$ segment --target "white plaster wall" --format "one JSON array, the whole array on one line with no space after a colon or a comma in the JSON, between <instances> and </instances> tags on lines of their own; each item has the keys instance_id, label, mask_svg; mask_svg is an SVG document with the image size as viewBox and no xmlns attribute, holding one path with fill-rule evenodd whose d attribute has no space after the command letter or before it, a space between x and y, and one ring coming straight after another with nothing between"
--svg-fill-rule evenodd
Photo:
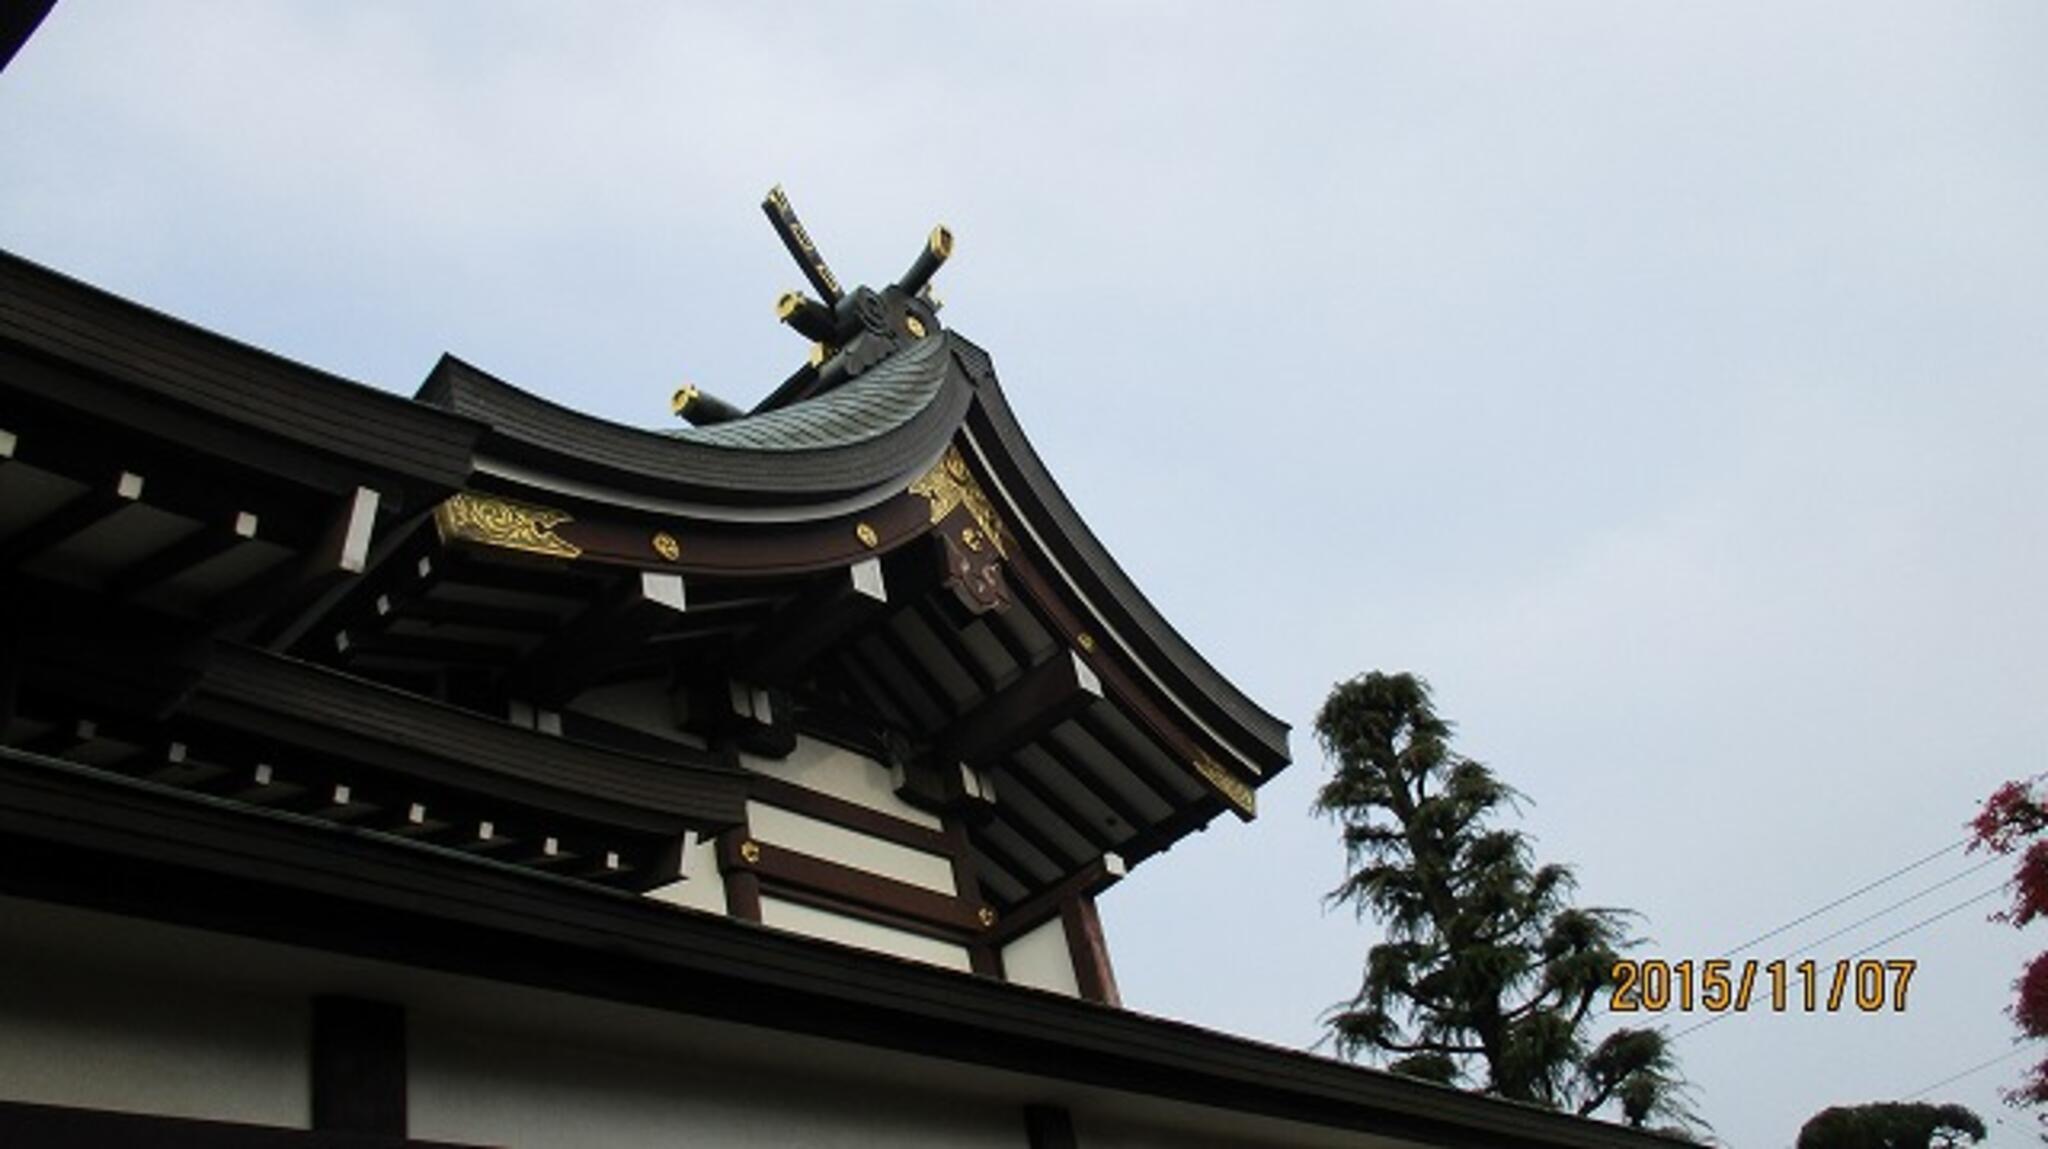
<instances>
[{"instance_id":1,"label":"white plaster wall","mask_svg":"<svg viewBox=\"0 0 2048 1149\"><path fill-rule=\"evenodd\" d=\"M727 1063L716 1046L690 1050L601 1047L513 1033L491 1033L421 1015L414 1019L410 1091L411 1136L522 1149L673 1149L682 1145L720 1149L899 1147L906 1149L1024 1149L1025 1137L1018 1109L1002 1102L958 1097L911 1080L858 1084L822 1077L799 1066L765 1066Z\"/></svg>"},{"instance_id":2,"label":"white plaster wall","mask_svg":"<svg viewBox=\"0 0 2048 1149\"><path fill-rule=\"evenodd\" d=\"M144 946L115 946L84 952L60 948L53 937L32 929L33 912L12 913L0 902L0 998L0 1098L27 1102L306 1128L310 1123L309 1054L310 1006L306 997L236 985L236 969L222 969L212 980L160 976L161 955Z\"/></svg>"},{"instance_id":3,"label":"white plaster wall","mask_svg":"<svg viewBox=\"0 0 2048 1149\"><path fill-rule=\"evenodd\" d=\"M1025 933L1004 947L1001 954L1005 979L1011 982L1079 997L1080 993L1075 969L1062 922L1056 917Z\"/></svg>"},{"instance_id":4,"label":"white plaster wall","mask_svg":"<svg viewBox=\"0 0 2048 1149\"><path fill-rule=\"evenodd\" d=\"M905 802L896 795L888 768L852 751L808 737L799 736L796 748L787 758L774 759L742 754L741 764L762 773L934 830L942 829L940 819Z\"/></svg>"},{"instance_id":5,"label":"white plaster wall","mask_svg":"<svg viewBox=\"0 0 2048 1149\"><path fill-rule=\"evenodd\" d=\"M763 895L761 899L762 924L772 927L965 972L971 972L971 961L965 947L863 920Z\"/></svg>"},{"instance_id":6,"label":"white plaster wall","mask_svg":"<svg viewBox=\"0 0 2048 1149\"><path fill-rule=\"evenodd\" d=\"M723 880L718 868L715 838L697 842L685 852L682 867L683 879L645 892L647 897L673 904L721 915L729 913Z\"/></svg>"},{"instance_id":7,"label":"white plaster wall","mask_svg":"<svg viewBox=\"0 0 2048 1149\"><path fill-rule=\"evenodd\" d=\"M948 895L956 894L952 865L948 858L878 838L752 799L746 803L749 835L767 844L779 846Z\"/></svg>"}]
</instances>

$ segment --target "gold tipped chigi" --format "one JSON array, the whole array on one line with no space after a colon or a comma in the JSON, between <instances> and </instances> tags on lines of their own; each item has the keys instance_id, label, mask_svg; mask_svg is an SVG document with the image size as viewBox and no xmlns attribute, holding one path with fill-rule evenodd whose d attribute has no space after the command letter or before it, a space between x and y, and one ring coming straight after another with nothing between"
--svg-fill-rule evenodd
<instances>
[{"instance_id":1,"label":"gold tipped chigi","mask_svg":"<svg viewBox=\"0 0 2048 1149\"><path fill-rule=\"evenodd\" d=\"M681 416L692 402L702 394L694 384L687 384L673 392L671 403L672 414Z\"/></svg>"}]
</instances>

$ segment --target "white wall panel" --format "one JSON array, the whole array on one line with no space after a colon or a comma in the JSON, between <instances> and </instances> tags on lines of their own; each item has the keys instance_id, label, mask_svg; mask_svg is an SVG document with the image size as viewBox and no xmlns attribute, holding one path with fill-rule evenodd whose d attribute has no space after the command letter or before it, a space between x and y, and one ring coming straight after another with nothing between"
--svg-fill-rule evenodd
<instances>
[{"instance_id":1,"label":"white wall panel","mask_svg":"<svg viewBox=\"0 0 2048 1149\"><path fill-rule=\"evenodd\" d=\"M1005 979L1015 983L1075 996L1080 994L1075 969L1062 922L1057 916L1020 936L1001 950Z\"/></svg>"},{"instance_id":2,"label":"white wall panel","mask_svg":"<svg viewBox=\"0 0 2048 1149\"><path fill-rule=\"evenodd\" d=\"M779 846L948 895L956 894L952 865L949 859L751 799L746 805L750 835L764 843Z\"/></svg>"},{"instance_id":3,"label":"white wall panel","mask_svg":"<svg viewBox=\"0 0 2048 1149\"><path fill-rule=\"evenodd\" d=\"M934 830L942 828L938 818L905 802L896 795L888 768L852 751L808 737L799 737L796 749L785 759L773 759L741 754L742 764L759 772Z\"/></svg>"},{"instance_id":4,"label":"white wall panel","mask_svg":"<svg viewBox=\"0 0 2048 1149\"><path fill-rule=\"evenodd\" d=\"M966 972L971 971L971 962L965 947L859 919L813 908L809 906L765 896L761 900L763 925Z\"/></svg>"},{"instance_id":5,"label":"white wall panel","mask_svg":"<svg viewBox=\"0 0 2048 1149\"><path fill-rule=\"evenodd\" d=\"M0 926L0 1098L38 1103L305 1128L310 1124L309 1053L310 1006L306 997L234 989L231 969L213 983L155 976L159 963L149 951L50 952L12 916L12 925Z\"/></svg>"},{"instance_id":6,"label":"white wall panel","mask_svg":"<svg viewBox=\"0 0 2048 1149\"><path fill-rule=\"evenodd\" d=\"M722 915L728 912L723 879L718 868L715 839L705 839L694 844L684 855L683 868L684 879L647 891L646 896L673 904Z\"/></svg>"}]
</instances>

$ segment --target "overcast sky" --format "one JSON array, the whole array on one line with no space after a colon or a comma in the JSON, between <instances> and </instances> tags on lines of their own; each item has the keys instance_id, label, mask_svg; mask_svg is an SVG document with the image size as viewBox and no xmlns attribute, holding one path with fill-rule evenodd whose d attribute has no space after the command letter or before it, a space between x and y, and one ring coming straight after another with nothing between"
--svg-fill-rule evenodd
<instances>
[{"instance_id":1,"label":"overcast sky","mask_svg":"<svg viewBox=\"0 0 2048 1149\"><path fill-rule=\"evenodd\" d=\"M941 219L959 243L938 283L948 324L988 348L1029 436L1084 516L1169 619L1251 696L1295 725L1295 767L1264 788L1256 825L1227 820L1142 867L1102 902L1127 1004L1292 1046L1315 1041L1320 1011L1350 993L1377 929L1320 905L1343 868L1334 829L1307 814L1325 767L1308 727L1331 683L1372 667L1423 673L1473 754L1534 799L1520 824L1581 877L1583 901L1640 910L1647 956L1708 958L1947 844L1998 781L2048 769L2048 4L1942 2L1239 5L637 5L485 4L150 4L64 0L0 80L0 243L19 254L228 335L405 394L445 349L545 397L616 420L659 426L681 381L749 405L800 363L806 347L771 318L776 293L800 281L756 206L781 181L844 281L893 280ZM1988 898L1871 952L1921 961L1904 1015L1729 1018L1678 1043L1702 1112L1733 1146L1780 1147L1823 1105L1901 1097L2009 1050L2008 983L2048 938L1987 923ZM1750 952L1776 957L1977 864L1956 852ZM1994 886L1999 867L1971 873L1812 952L1840 958ZM2031 1119L1996 1102L2026 1063L2018 1056L1936 1091L1994 1120L1992 1146L2025 1145Z\"/></svg>"}]
</instances>

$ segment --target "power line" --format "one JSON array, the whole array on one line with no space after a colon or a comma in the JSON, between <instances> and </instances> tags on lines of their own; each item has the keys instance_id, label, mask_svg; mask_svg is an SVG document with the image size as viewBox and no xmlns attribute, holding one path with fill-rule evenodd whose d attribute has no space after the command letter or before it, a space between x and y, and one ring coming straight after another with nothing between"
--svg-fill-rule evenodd
<instances>
[{"instance_id":1,"label":"power line","mask_svg":"<svg viewBox=\"0 0 2048 1149\"><path fill-rule=\"evenodd\" d=\"M1928 895L1953 884L1992 865L2007 861L2004 857L1994 855L1965 870L1955 874L1832 932L1810 941L1799 949L1787 954L1787 958L1800 956L1827 942L1851 932Z\"/></svg>"},{"instance_id":2,"label":"power line","mask_svg":"<svg viewBox=\"0 0 2048 1149\"><path fill-rule=\"evenodd\" d=\"M2007 883L2000 883L1948 908L1920 920L1838 960L1849 961L1954 914L2004 889ZM1715 1014L1670 1036L1669 1040L1673 1041L1738 1015L1739 1011L1730 1010Z\"/></svg>"},{"instance_id":3,"label":"power line","mask_svg":"<svg viewBox=\"0 0 2048 1149\"><path fill-rule=\"evenodd\" d=\"M1911 1093L1903 1095L1899 1100L1906 1101L1915 1100L1943 1087L2004 1062L2027 1051L2027 1046L2018 1046L2005 1053L1935 1082Z\"/></svg>"},{"instance_id":4,"label":"power line","mask_svg":"<svg viewBox=\"0 0 2048 1149\"><path fill-rule=\"evenodd\" d=\"M1960 911L1975 903L2004 890L2007 883L2001 882L1977 895L1874 942L1848 955L1847 960L1862 956L1897 939Z\"/></svg>"},{"instance_id":5,"label":"power line","mask_svg":"<svg viewBox=\"0 0 2048 1149\"><path fill-rule=\"evenodd\" d=\"M1732 957L1817 917L1893 880L1930 863L1966 845L1970 839L1964 838L1903 866L1857 889L1724 952L1721 956Z\"/></svg>"}]
</instances>

